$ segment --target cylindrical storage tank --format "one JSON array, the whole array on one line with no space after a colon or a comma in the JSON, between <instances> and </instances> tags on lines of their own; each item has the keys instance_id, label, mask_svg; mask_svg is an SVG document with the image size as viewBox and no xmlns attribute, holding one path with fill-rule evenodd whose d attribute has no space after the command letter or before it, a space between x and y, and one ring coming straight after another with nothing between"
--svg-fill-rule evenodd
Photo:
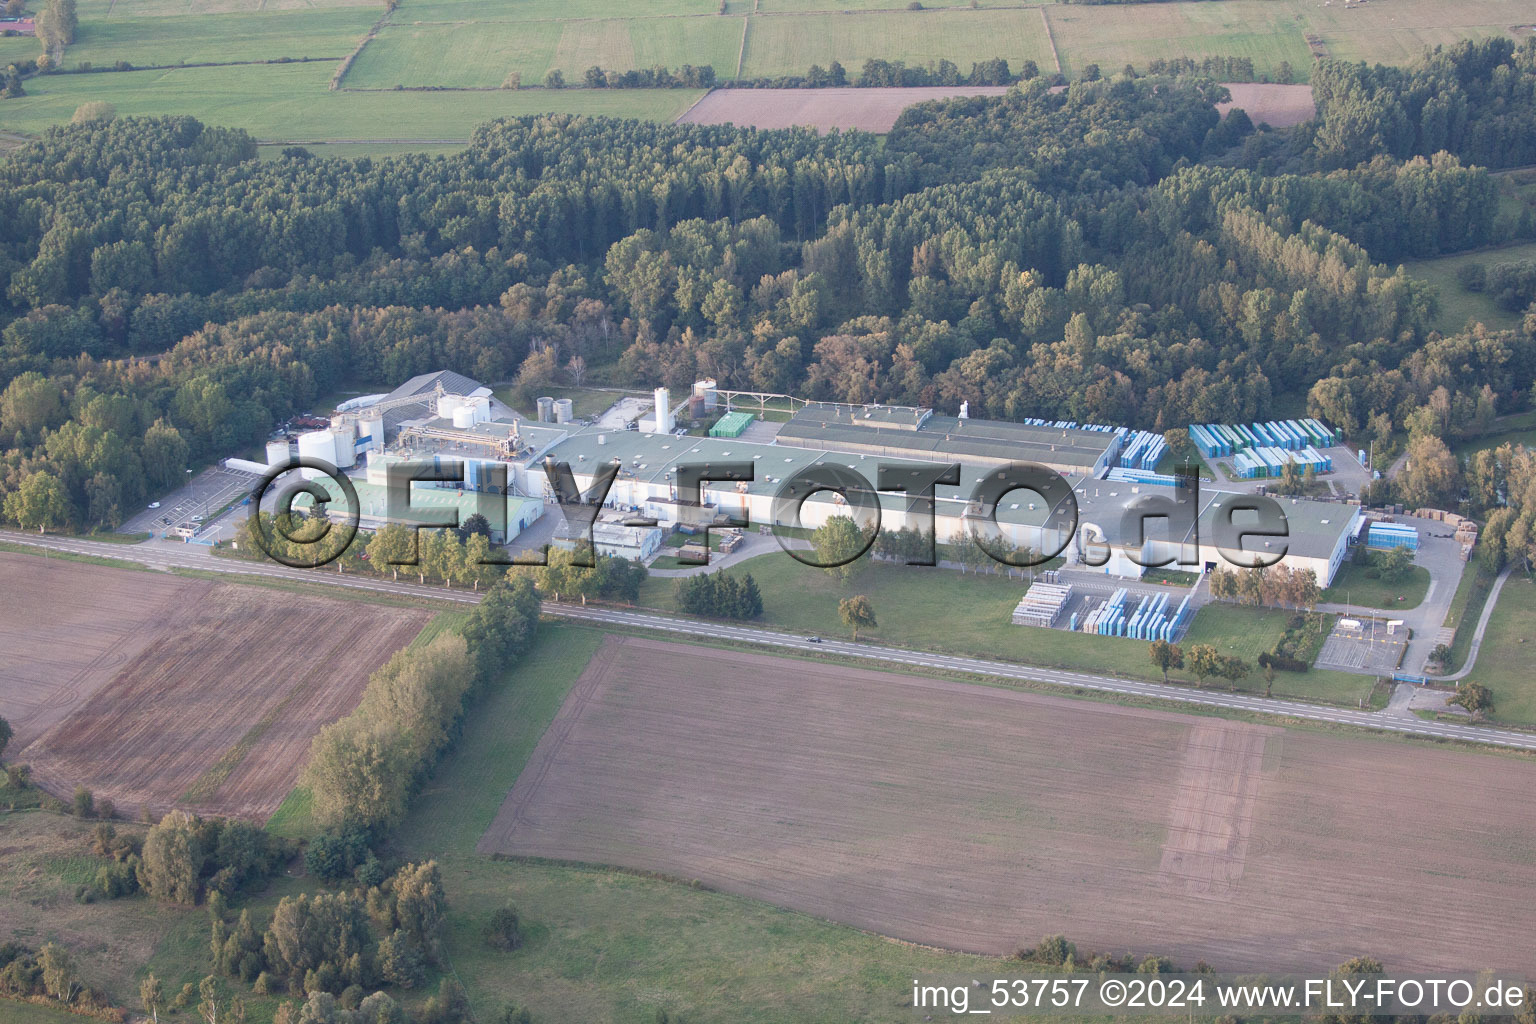
<instances>
[{"instance_id":1,"label":"cylindrical storage tank","mask_svg":"<svg viewBox=\"0 0 1536 1024\"><path fill-rule=\"evenodd\" d=\"M702 398L704 411L713 412L718 404L718 393L716 380L709 378L697 380L694 386L694 396Z\"/></svg>"},{"instance_id":2,"label":"cylindrical storage tank","mask_svg":"<svg viewBox=\"0 0 1536 1024\"><path fill-rule=\"evenodd\" d=\"M467 403L473 414L473 422L478 423L490 421L490 402L488 397L481 396L470 399Z\"/></svg>"},{"instance_id":3,"label":"cylindrical storage tank","mask_svg":"<svg viewBox=\"0 0 1536 1024\"><path fill-rule=\"evenodd\" d=\"M335 465L339 468L349 468L355 465L356 461L355 452L355 437L350 425L345 428L332 431L334 440Z\"/></svg>"},{"instance_id":4,"label":"cylindrical storage tank","mask_svg":"<svg viewBox=\"0 0 1536 1024\"><path fill-rule=\"evenodd\" d=\"M554 406L555 422L560 423L570 423L573 419L573 412L574 408L572 399L563 398L555 401Z\"/></svg>"},{"instance_id":5,"label":"cylindrical storage tank","mask_svg":"<svg viewBox=\"0 0 1536 1024\"><path fill-rule=\"evenodd\" d=\"M336 463L336 437L329 429L306 432L298 437L298 454L301 459L314 459L334 467ZM301 471L303 478L311 480L323 478L326 474L320 471L307 468Z\"/></svg>"},{"instance_id":6,"label":"cylindrical storage tank","mask_svg":"<svg viewBox=\"0 0 1536 1024\"><path fill-rule=\"evenodd\" d=\"M359 421L359 439L368 438L367 448L371 451L378 452L383 450L384 442L384 421L382 416L370 416Z\"/></svg>"},{"instance_id":7,"label":"cylindrical storage tank","mask_svg":"<svg viewBox=\"0 0 1536 1024\"><path fill-rule=\"evenodd\" d=\"M467 406L460 406L452 410L452 418L453 426L458 429L467 429L473 426L475 421L474 410Z\"/></svg>"},{"instance_id":8,"label":"cylindrical storage tank","mask_svg":"<svg viewBox=\"0 0 1536 1024\"><path fill-rule=\"evenodd\" d=\"M460 396L450 395L443 395L438 398L436 405L436 411L439 418L451 418L455 410L461 407L463 400Z\"/></svg>"},{"instance_id":9,"label":"cylindrical storage tank","mask_svg":"<svg viewBox=\"0 0 1536 1024\"><path fill-rule=\"evenodd\" d=\"M537 398L537 418L539 422L554 422L555 416L554 412L555 406L555 400L551 397L545 396Z\"/></svg>"},{"instance_id":10,"label":"cylindrical storage tank","mask_svg":"<svg viewBox=\"0 0 1536 1024\"><path fill-rule=\"evenodd\" d=\"M655 429L657 433L669 433L673 426L670 409L670 396L667 388L659 387L653 393L655 412Z\"/></svg>"},{"instance_id":11,"label":"cylindrical storage tank","mask_svg":"<svg viewBox=\"0 0 1536 1024\"><path fill-rule=\"evenodd\" d=\"M291 457L292 451L290 443L285 439L278 441L271 441L266 446L266 463L269 467L287 464Z\"/></svg>"}]
</instances>

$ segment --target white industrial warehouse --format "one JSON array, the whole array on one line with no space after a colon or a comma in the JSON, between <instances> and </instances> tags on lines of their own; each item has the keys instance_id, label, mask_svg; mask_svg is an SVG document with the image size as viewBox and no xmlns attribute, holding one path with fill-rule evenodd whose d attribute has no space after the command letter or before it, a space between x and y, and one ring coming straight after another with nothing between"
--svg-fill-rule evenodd
<instances>
[{"instance_id":1,"label":"white industrial warehouse","mask_svg":"<svg viewBox=\"0 0 1536 1024\"><path fill-rule=\"evenodd\" d=\"M1146 538L1122 536L1124 507L1141 496L1172 495L1136 456L1150 436L1113 427L988 421L899 406L804 403L767 443L734 437L694 437L675 429L676 412L665 389L656 389L650 411L628 430L575 422L569 399L540 398L532 421L498 402L483 384L444 370L414 378L386 396L367 396L338 411L329 428L299 435L296 453L283 441L268 446L268 464L236 466L262 472L297 455L323 460L356 475L366 524L381 522L384 473L392 459L464 460L463 481L413 487L412 509L427 505L426 495L470 515L491 495L506 502L504 540L512 540L554 501L545 460L567 464L584 495L605 467L619 466L605 504L613 513L655 519L664 529L734 517L758 525L815 527L830 516L850 512L838 493L820 490L804 502L798 522L775 519L775 497L788 479L811 468L852 470L875 487L877 464L913 467L960 463L960 484L938 487L932 526L940 543L962 542L995 518L1001 547L1061 550L1069 566L1090 567L1112 576L1139 578L1145 563L1174 549L1195 559L1188 567L1201 572L1257 552L1273 559L1284 542L1283 565L1314 571L1321 587L1333 582L1361 514L1357 506L1290 498L1278 499L1290 532L1287 541L1250 537L1235 549L1217 550L1217 525L1246 494L1202 489L1197 546L1186 528L1169 537L1165 521L1149 520ZM978 483L1005 463L1034 462L1054 470L1069 482L1078 508L1078 528L1071 538L1059 527L1063 512L1030 490L1005 494L993 509L969 500ZM697 505L678 492L679 465L746 463L754 466L751 482L705 481ZM877 495L883 530L931 527L912 497L893 491ZM651 549L651 539L615 533L608 541L627 555ZM702 380L688 402L694 411L715 407L714 382ZM1241 512L1231 516L1237 527L1249 522Z\"/></svg>"}]
</instances>

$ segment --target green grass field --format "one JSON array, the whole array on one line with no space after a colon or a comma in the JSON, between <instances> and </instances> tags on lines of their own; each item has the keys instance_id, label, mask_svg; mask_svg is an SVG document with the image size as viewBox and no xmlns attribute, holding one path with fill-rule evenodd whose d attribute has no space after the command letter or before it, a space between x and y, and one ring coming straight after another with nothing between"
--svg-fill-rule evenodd
<instances>
[{"instance_id":1,"label":"green grass field","mask_svg":"<svg viewBox=\"0 0 1536 1024\"><path fill-rule=\"evenodd\" d=\"M541 84L549 70L560 69L568 84L580 84L584 71L593 65L620 70L642 67L713 64L721 76L733 75L742 29L741 18L706 18L612 19L590 21L456 24L389 24L365 47L343 81L346 88L385 88L426 85L466 88L498 88L510 72L519 72L525 85Z\"/></svg>"},{"instance_id":2,"label":"green grass field","mask_svg":"<svg viewBox=\"0 0 1536 1024\"><path fill-rule=\"evenodd\" d=\"M711 0L634 0L617 7L608 0L403 0L392 22L400 24L439 21L461 22L468 21L566 21L623 18L657 18L687 16L718 17L718 3ZM745 7L750 10L751 2L747 0Z\"/></svg>"},{"instance_id":3,"label":"green grass field","mask_svg":"<svg viewBox=\"0 0 1536 1024\"><path fill-rule=\"evenodd\" d=\"M1026 58L1049 70L1055 68L1038 9L996 11L959 9L943 10L757 17L751 21L743 68L745 78L804 73L812 63L826 66L837 59L854 75L865 59L901 60L913 66L949 58L966 71L973 61L1002 57L1018 68Z\"/></svg>"},{"instance_id":4,"label":"green grass field","mask_svg":"<svg viewBox=\"0 0 1536 1024\"><path fill-rule=\"evenodd\" d=\"M1106 7L1057 5L1046 8L1065 71L1076 74L1086 63L1098 63L1107 72L1131 63L1141 67L1154 58L1239 56L1251 58L1257 71L1273 73L1282 61L1290 62L1296 75L1304 75L1313 58L1306 35L1318 36L1329 55L1347 60L1404 64L1417 59L1427 47L1510 32L1511 26L1531 23L1528 7L1522 0L1468 0L1450 5L1436 0L1398 0L1377 4L1324 4L1316 0L1227 0L1221 3L1165 3Z\"/></svg>"},{"instance_id":5,"label":"green grass field","mask_svg":"<svg viewBox=\"0 0 1536 1024\"><path fill-rule=\"evenodd\" d=\"M467 140L472 128L495 118L556 110L574 113L671 121L701 95L694 90L542 90L466 92L328 92L326 87L334 68L327 64L313 63L54 76L28 81L27 96L0 105L0 129L35 132L69 119L79 104L96 99L112 102L120 115L192 115L210 123L242 128L264 141L357 141L458 143Z\"/></svg>"},{"instance_id":6,"label":"green grass field","mask_svg":"<svg viewBox=\"0 0 1536 1024\"><path fill-rule=\"evenodd\" d=\"M1393 585L1371 577L1369 568L1346 561L1340 568L1331 587L1322 592L1321 601L1328 603L1349 603L1353 605L1379 609L1405 610L1417 607L1423 600L1430 584L1430 575L1427 569L1414 565L1407 581Z\"/></svg>"},{"instance_id":7,"label":"green grass field","mask_svg":"<svg viewBox=\"0 0 1536 1024\"><path fill-rule=\"evenodd\" d=\"M1106 74L1117 71L1129 62L1143 69L1153 58L1249 57L1260 73L1272 73L1286 60L1302 75L1312 59L1297 18L1298 3L1291 0L1227 0L1221 3L1156 3L1105 7L1068 5L1047 7L1046 12L1065 72L1074 76L1090 63L1098 63Z\"/></svg>"},{"instance_id":8,"label":"green grass field","mask_svg":"<svg viewBox=\"0 0 1536 1024\"><path fill-rule=\"evenodd\" d=\"M82 19L77 41L66 50L65 67L73 67L84 61L100 66L123 60L136 65L171 65L194 62L249 61L305 57L343 57L355 47L358 39L378 17L376 12L367 8L343 8L331 10L128 18Z\"/></svg>"},{"instance_id":9,"label":"green grass field","mask_svg":"<svg viewBox=\"0 0 1536 1024\"><path fill-rule=\"evenodd\" d=\"M837 602L850 594L867 594L872 601L880 627L860 633L872 642L969 655L1160 682L1161 674L1150 662L1147 642L1012 625L1011 614L1028 582L998 574L983 574L872 563L844 587L822 572L778 553L755 557L730 569L735 575L750 571L762 591L765 609L763 624L801 633L847 638L852 634L838 619ZM1289 613L1228 605L1209 605L1197 614L1185 643L1211 643L1254 664L1259 653L1272 649L1283 633ZM1315 669L1306 673L1282 673L1275 683L1274 694L1353 705L1371 692L1371 677ZM673 580L659 577L646 581L639 603L665 611L674 612ZM1262 692L1265 684L1257 670L1238 685L1245 692ZM1175 672L1171 679L1193 683L1195 677Z\"/></svg>"},{"instance_id":10,"label":"green grass field","mask_svg":"<svg viewBox=\"0 0 1536 1024\"><path fill-rule=\"evenodd\" d=\"M1478 320L1493 328L1515 328L1520 322L1520 314L1506 310L1485 293L1474 293L1463 288L1457 278L1458 268L1470 263L1481 263L1487 266L1502 262L1536 259L1536 243L1525 243L1404 263L1407 273L1435 285L1439 292L1440 312L1437 325L1444 333L1462 329L1469 320Z\"/></svg>"},{"instance_id":11,"label":"green grass field","mask_svg":"<svg viewBox=\"0 0 1536 1024\"><path fill-rule=\"evenodd\" d=\"M1415 61L1426 49L1468 38L1480 39L1509 33L1511 26L1532 24L1531 9L1524 0L1458 0L1454 4L1436 0L1392 0L1383 4L1326 5L1308 0L1287 0L1286 6L1291 7L1326 44L1330 56L1346 60L1400 64Z\"/></svg>"},{"instance_id":12,"label":"green grass field","mask_svg":"<svg viewBox=\"0 0 1536 1024\"><path fill-rule=\"evenodd\" d=\"M1536 725L1536 674L1531 671L1532 658L1536 656L1536 582L1518 571L1505 584L1488 624L1475 666L1467 678L1485 685L1492 691L1495 704L1492 720L1512 724Z\"/></svg>"},{"instance_id":13,"label":"green grass field","mask_svg":"<svg viewBox=\"0 0 1536 1024\"><path fill-rule=\"evenodd\" d=\"M695 91L498 90L510 71L531 87L557 67L571 86L594 64L613 70L709 63L720 77L751 76L794 74L837 59L854 74L868 57L925 64L948 58L964 69L981 58L1031 59L1047 72L1057 65L1044 21L1048 16L1063 68L1070 76L1092 62L1111 72L1128 62L1143 66L1156 57L1248 56L1262 74L1288 61L1299 76L1312 60L1304 35L1316 34L1336 57L1405 63L1424 47L1503 32L1531 20L1522 0L1473 0L1453 5L1423 0L1344 6L1305 0L1234 0L1136 5L1026 7L987 1L934 0L917 12L894 0L727 0L723 17L711 0L651 0L619 9L596 0L404 0L352 65L341 92L328 91L334 63L60 76L30 80L27 97L0 104L0 129L30 133L67 120L82 101L108 100L124 115L186 115L250 130L265 141L327 141L386 156L413 144L440 151L465 139L474 125L504 114L558 111L671 121L699 97ZM80 0L80 38L65 54L64 65L166 64L345 56L384 11L376 0ZM1483 297L1458 294L1452 261L1430 261L1412 268L1427 278L1444 280L1445 323L1457 326L1472 314L1502 326L1514 322ZM37 56L36 39L0 38L0 63ZM395 90L395 86L476 90L459 93Z\"/></svg>"}]
</instances>

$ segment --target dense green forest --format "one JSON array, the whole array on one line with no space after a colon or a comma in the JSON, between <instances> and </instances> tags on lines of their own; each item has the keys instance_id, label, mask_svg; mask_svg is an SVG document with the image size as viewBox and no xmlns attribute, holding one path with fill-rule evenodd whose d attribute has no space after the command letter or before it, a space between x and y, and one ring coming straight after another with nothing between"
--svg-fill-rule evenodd
<instances>
[{"instance_id":1,"label":"dense green forest","mask_svg":"<svg viewBox=\"0 0 1536 1024\"><path fill-rule=\"evenodd\" d=\"M1536 367L1536 315L1519 330L1435 333L1436 296L1397 267L1401 261L1533 235L1529 217L1502 216L1487 166L1530 160L1536 44L1464 43L1403 71L1320 63L1318 120L1286 132L1257 131L1244 114L1217 119L1221 88L1204 78L1116 76L1055 91L1033 78L1002 96L911 107L888 136L656 124L554 115L489 123L455 156L317 160L300 149L260 162L250 136L184 119L128 119L60 127L0 162L0 432L4 518L29 527L114 525L192 466L260 441L275 422L350 381L385 382L444 366L490 381L557 382L578 355L592 378L683 385L706 373L726 384L826 398L920 403L996 417L1059 416L1164 429L1199 420L1259 417L1310 408L1357 438L1389 442L1416 427L1450 438L1527 404ZM1499 278L1513 303L1526 293L1521 272Z\"/></svg>"}]
</instances>

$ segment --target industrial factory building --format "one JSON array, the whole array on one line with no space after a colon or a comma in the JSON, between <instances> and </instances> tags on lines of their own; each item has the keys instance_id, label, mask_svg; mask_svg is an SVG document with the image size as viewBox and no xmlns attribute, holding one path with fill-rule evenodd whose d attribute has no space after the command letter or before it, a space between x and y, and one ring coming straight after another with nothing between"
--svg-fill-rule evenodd
<instances>
[{"instance_id":1,"label":"industrial factory building","mask_svg":"<svg viewBox=\"0 0 1536 1024\"><path fill-rule=\"evenodd\" d=\"M848 515L850 509L834 491L816 492L801 508L798 523L775 514L775 497L787 481L805 470L835 466L858 473L874 487L877 464L920 466L916 460L727 439L587 429L570 434L547 451L550 458L570 464L575 481L586 492L602 467L618 462L619 470L607 497L608 505L656 518L664 525L673 525L687 504L676 488L679 465L752 463L753 481L705 482L699 496L711 519L744 518L752 524L814 528L833 515ZM1129 553L1127 544L1146 562L1168 553L1166 531L1159 520L1150 521L1145 542L1124 535L1123 514L1128 503L1142 495L1168 495L1168 489L1078 474L1068 477L1077 503L1079 527L1063 553L1069 565L1092 568L1112 576L1139 577L1145 570ZM970 502L973 489L997 467L950 455L962 464L960 486L938 488L933 526L940 544L962 541L995 516L1002 547L1058 550L1066 539L1040 495L1021 490L1005 496L994 509ZM1345 556L1359 508L1343 504L1278 498L1290 532L1283 561L1292 568L1314 570L1321 586L1329 585ZM1201 494L1198 547L1192 551L1197 572L1228 564L1239 552L1217 550L1217 526L1228 517L1228 505L1247 496L1205 489ZM930 528L912 499L901 492L880 492L881 529ZM1240 550L1250 553L1278 552L1277 541L1249 537ZM921 461L930 464L945 457L936 451ZM1250 520L1239 512L1232 519L1240 528ZM542 474L542 466L528 466L532 479ZM1181 534L1174 541L1181 546L1192 539Z\"/></svg>"},{"instance_id":2,"label":"industrial factory building","mask_svg":"<svg viewBox=\"0 0 1536 1024\"><path fill-rule=\"evenodd\" d=\"M417 376L385 396L366 396L337 411L330 426L269 447L268 463L276 466L297 454L332 463L357 479L366 524L382 517L388 466L400 458L462 464L462 480L414 484L412 506L446 502L467 518L489 496L505 502L508 541L556 499L545 469L548 461L567 464L583 495L605 468L618 468L604 503L611 515L654 518L663 530L743 519L754 525L814 528L833 515L850 513L842 495L822 489L793 509L775 501L787 482L807 471L854 473L875 488L878 465L960 463L960 485L938 488L932 526L940 543L959 543L985 530L996 550L1062 551L1067 564L1119 577L1140 577L1146 563L1175 550L1195 556L1194 570L1208 570L1240 553L1217 551L1217 526L1241 495L1205 489L1200 496L1198 550L1189 536L1168 537L1167 520L1149 519L1145 536L1127 536L1126 505L1144 495L1169 497L1168 479L1152 471L1164 448L1161 436L1116 427L1058 422L1009 423L935 414L929 409L883 405L856 406L812 402L797 410L769 443L739 437L752 417L726 412L706 438L677 431L669 392L657 388L650 410L626 428L574 422L569 399L539 398L537 416L528 419L497 402L486 387L469 378L445 371ZM1312 568L1323 587L1331 582L1354 534L1360 512L1350 505L1281 498L1290 533L1283 561L1294 568ZM1077 507L1077 530L1070 531L1065 500L1053 508L1035 492L1017 489L992 506L970 500L978 485L1005 464L1021 462L1045 465L1069 481ZM707 481L695 501L677 488L680 465L751 464L751 481ZM882 530L931 528L915 497L893 491L877 493ZM661 536L615 527L599 546L648 557ZM712 382L702 381L688 400L690 415L719 401ZM1249 537L1242 550L1259 553L1277 541Z\"/></svg>"},{"instance_id":3,"label":"industrial factory building","mask_svg":"<svg viewBox=\"0 0 1536 1024\"><path fill-rule=\"evenodd\" d=\"M1075 475L1100 476L1114 465L1126 432L1103 428L970 419L969 415L941 416L928 409L886 405L859 406L812 402L795 413L776 435L779 444L864 455L930 461L959 461L980 466L994 466L1017 462L1034 462L1069 477Z\"/></svg>"}]
</instances>

